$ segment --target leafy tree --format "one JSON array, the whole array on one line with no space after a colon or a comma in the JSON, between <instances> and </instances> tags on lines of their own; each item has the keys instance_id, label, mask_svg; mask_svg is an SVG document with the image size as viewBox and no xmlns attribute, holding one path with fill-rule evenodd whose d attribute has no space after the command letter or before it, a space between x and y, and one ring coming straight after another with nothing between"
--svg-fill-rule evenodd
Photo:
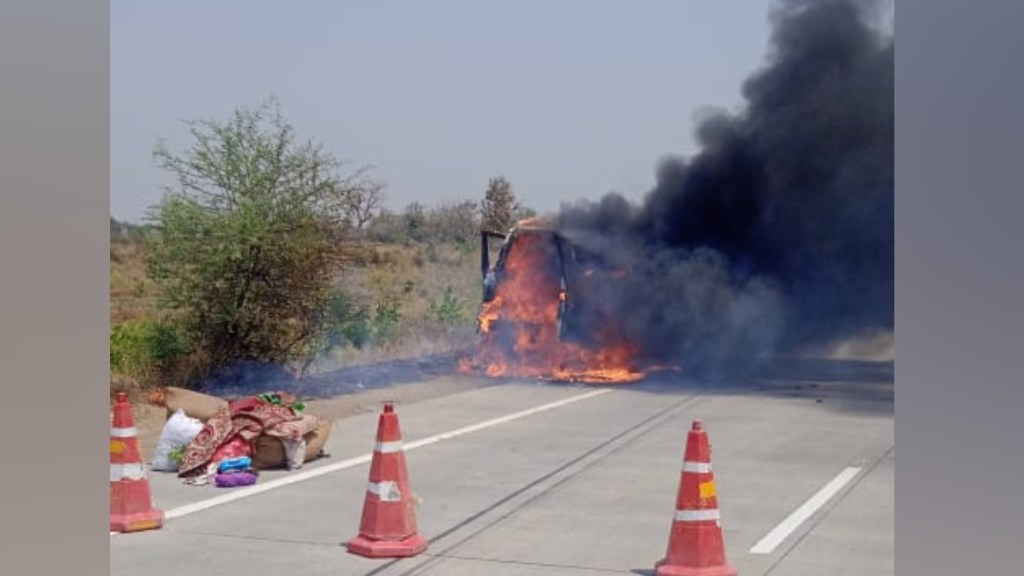
<instances>
[{"instance_id":1,"label":"leafy tree","mask_svg":"<svg viewBox=\"0 0 1024 576\"><path fill-rule=\"evenodd\" d=\"M124 243L141 242L150 231L150 226L134 224L129 222L123 222L116 220L112 215L110 218L110 243Z\"/></svg>"},{"instance_id":2,"label":"leafy tree","mask_svg":"<svg viewBox=\"0 0 1024 576\"><path fill-rule=\"evenodd\" d=\"M173 153L161 141L153 153L161 166L175 176L177 185L167 189L164 201L155 208L153 217L159 232L149 248L148 274L159 284L162 306L177 312L192 341L214 369L243 361L284 363L310 357L323 339L332 282L345 263L343 243L347 217L345 200L353 187L365 186L360 171L343 176L343 165L319 144L311 140L300 141L282 116L279 102L272 99L255 108L238 108L227 121L203 120L188 122L193 143L185 152Z\"/></svg>"},{"instance_id":3,"label":"leafy tree","mask_svg":"<svg viewBox=\"0 0 1024 576\"><path fill-rule=\"evenodd\" d=\"M404 241L407 237L405 230L405 221L403 216L387 209L381 209L379 213L371 219L365 230L365 237L374 241L395 243Z\"/></svg>"},{"instance_id":4,"label":"leafy tree","mask_svg":"<svg viewBox=\"0 0 1024 576\"><path fill-rule=\"evenodd\" d=\"M458 244L465 244L475 242L478 237L480 225L478 205L472 201L464 201L454 202L448 201L431 210L428 216L430 235L433 239L444 242L452 242Z\"/></svg>"},{"instance_id":5,"label":"leafy tree","mask_svg":"<svg viewBox=\"0 0 1024 576\"><path fill-rule=\"evenodd\" d=\"M403 218L405 226L405 231L408 237L417 241L425 240L427 219L426 209L420 202L414 202L407 205L403 213Z\"/></svg>"},{"instance_id":6,"label":"leafy tree","mask_svg":"<svg viewBox=\"0 0 1024 576\"><path fill-rule=\"evenodd\" d=\"M519 203L516 198L508 181L501 176L490 180L485 196L481 204L481 211L483 226L489 230L501 233L508 231L515 223L514 216L519 207Z\"/></svg>"},{"instance_id":7,"label":"leafy tree","mask_svg":"<svg viewBox=\"0 0 1024 576\"><path fill-rule=\"evenodd\" d=\"M514 213L513 217L515 222L517 222L531 218L535 217L538 215L537 211L531 208L523 206L518 206Z\"/></svg>"},{"instance_id":8,"label":"leafy tree","mask_svg":"<svg viewBox=\"0 0 1024 576\"><path fill-rule=\"evenodd\" d=\"M375 217L381 213L383 201L385 196L384 191L385 186L378 182L364 182L359 185L349 186L340 196L341 201L347 223L357 229L364 229Z\"/></svg>"}]
</instances>

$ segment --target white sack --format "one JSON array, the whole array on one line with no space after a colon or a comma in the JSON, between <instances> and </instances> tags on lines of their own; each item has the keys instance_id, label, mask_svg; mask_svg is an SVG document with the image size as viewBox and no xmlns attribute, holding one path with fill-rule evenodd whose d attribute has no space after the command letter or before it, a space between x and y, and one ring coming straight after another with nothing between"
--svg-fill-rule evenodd
<instances>
[{"instance_id":1,"label":"white sack","mask_svg":"<svg viewBox=\"0 0 1024 576\"><path fill-rule=\"evenodd\" d=\"M205 426L200 420L187 416L183 409L178 409L167 421L162 431L156 446L150 468L157 471L177 472L181 463L170 458L170 454L180 448L187 447Z\"/></svg>"}]
</instances>

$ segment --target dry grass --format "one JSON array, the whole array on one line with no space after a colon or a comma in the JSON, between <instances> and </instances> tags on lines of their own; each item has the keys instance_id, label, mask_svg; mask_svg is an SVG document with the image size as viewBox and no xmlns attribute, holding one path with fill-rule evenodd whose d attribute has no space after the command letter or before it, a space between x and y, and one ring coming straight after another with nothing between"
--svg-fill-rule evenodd
<instances>
[{"instance_id":1,"label":"dry grass","mask_svg":"<svg viewBox=\"0 0 1024 576\"><path fill-rule=\"evenodd\" d=\"M110 243L110 322L112 326L132 319L147 316L155 311L155 286L146 276L143 246L138 243L121 241Z\"/></svg>"},{"instance_id":2,"label":"dry grass","mask_svg":"<svg viewBox=\"0 0 1024 576\"><path fill-rule=\"evenodd\" d=\"M377 302L395 302L399 304L400 323L396 338L376 346L358 349L348 346L331 349L311 368L321 370L391 360L412 358L464 348L475 340L475 319L481 295L479 264L479 256L475 251L449 245L407 244L366 244L357 262L341 279L340 286L373 312ZM431 304L441 302L448 288L461 306L462 321L455 325L442 325L431 311Z\"/></svg>"},{"instance_id":3,"label":"dry grass","mask_svg":"<svg viewBox=\"0 0 1024 576\"><path fill-rule=\"evenodd\" d=\"M471 307L475 307L480 300L479 256L473 251L466 251L452 245L429 245L423 244L401 245L374 244L366 246L364 258L342 278L342 287L354 293L367 297L400 302L403 316L411 319L426 318L429 314L430 303L441 299L447 286L451 287L457 298Z\"/></svg>"},{"instance_id":4,"label":"dry grass","mask_svg":"<svg viewBox=\"0 0 1024 576\"><path fill-rule=\"evenodd\" d=\"M364 243L354 250L353 264L339 279L340 286L358 302L368 307L372 316L378 302L397 302L401 318L395 337L387 342L357 350L349 345L330 350L311 368L316 371L374 362L410 358L464 348L475 339L475 317L481 294L478 250L443 244L394 244ZM121 241L112 243L110 249L110 271L111 325L155 314L156 288L146 277L143 248L139 243ZM431 304L441 302L448 288L461 306L462 321L455 325L443 325L431 311ZM112 395L116 385L111 381Z\"/></svg>"}]
</instances>

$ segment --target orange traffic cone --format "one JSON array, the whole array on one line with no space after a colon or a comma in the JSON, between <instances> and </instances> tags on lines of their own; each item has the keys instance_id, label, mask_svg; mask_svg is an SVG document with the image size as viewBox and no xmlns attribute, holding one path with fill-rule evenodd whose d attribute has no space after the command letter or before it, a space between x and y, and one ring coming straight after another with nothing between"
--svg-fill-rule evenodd
<instances>
[{"instance_id":1,"label":"orange traffic cone","mask_svg":"<svg viewBox=\"0 0 1024 576\"><path fill-rule=\"evenodd\" d=\"M656 576L736 576L736 571L728 564L725 555L714 476L712 471L708 438L700 420L694 420L688 436L680 484L666 557L657 563L655 572Z\"/></svg>"},{"instance_id":2,"label":"orange traffic cone","mask_svg":"<svg viewBox=\"0 0 1024 576\"><path fill-rule=\"evenodd\" d=\"M393 558L414 556L426 550L428 543L418 532L413 499L409 485L398 418L391 403L385 403L378 425L376 444L371 463L371 467L358 536L349 541L346 545L350 553L372 558Z\"/></svg>"},{"instance_id":3,"label":"orange traffic cone","mask_svg":"<svg viewBox=\"0 0 1024 576\"><path fill-rule=\"evenodd\" d=\"M117 395L110 437L110 532L132 532L163 527L164 512L153 507L150 488L142 458L132 412L125 393L121 392Z\"/></svg>"}]
</instances>

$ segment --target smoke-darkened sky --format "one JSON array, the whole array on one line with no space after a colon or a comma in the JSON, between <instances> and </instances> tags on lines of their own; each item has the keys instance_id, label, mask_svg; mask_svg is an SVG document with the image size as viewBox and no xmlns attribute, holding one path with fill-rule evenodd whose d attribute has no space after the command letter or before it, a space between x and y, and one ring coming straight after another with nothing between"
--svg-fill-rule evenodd
<instances>
[{"instance_id":1,"label":"smoke-darkened sky","mask_svg":"<svg viewBox=\"0 0 1024 576\"><path fill-rule=\"evenodd\" d=\"M630 335L657 359L699 363L738 363L893 327L894 149L894 40L872 28L874 3L852 0L785 2L774 14L768 60L741 85L746 104L740 113L711 116L695 127L700 152L689 158L664 162L656 185L640 205L614 195L565 209L560 218L564 229L595 248L609 253L632 269L631 279L604 297L620 309Z\"/></svg>"}]
</instances>

